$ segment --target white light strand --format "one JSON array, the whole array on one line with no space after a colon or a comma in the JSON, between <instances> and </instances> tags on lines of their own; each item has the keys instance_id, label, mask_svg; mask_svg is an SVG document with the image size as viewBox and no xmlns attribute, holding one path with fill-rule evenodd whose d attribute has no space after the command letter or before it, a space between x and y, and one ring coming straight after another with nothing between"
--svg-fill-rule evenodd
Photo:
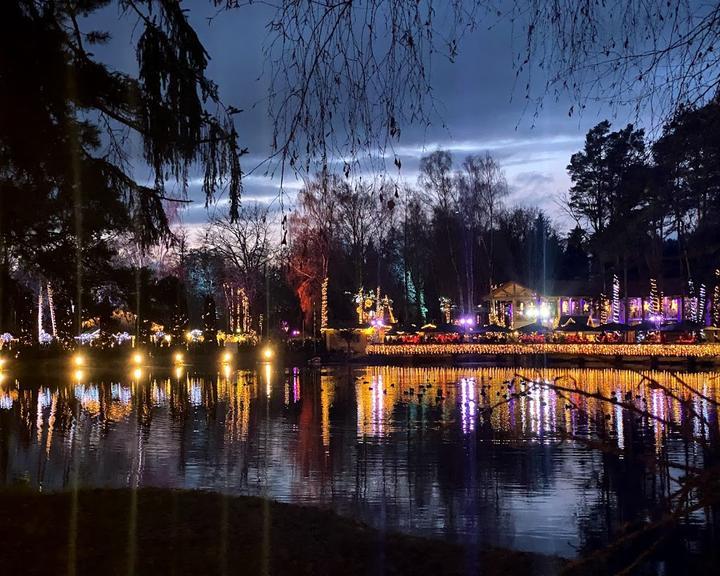
<instances>
[{"instance_id":1,"label":"white light strand","mask_svg":"<svg viewBox=\"0 0 720 576\"><path fill-rule=\"evenodd\" d=\"M688 283L688 293L690 298L689 307L690 308L688 316L692 321L697 321L698 315L698 311L697 300L695 292L693 280L689 278Z\"/></svg>"},{"instance_id":2,"label":"white light strand","mask_svg":"<svg viewBox=\"0 0 720 576\"><path fill-rule=\"evenodd\" d=\"M660 306L659 293L657 284L657 280L654 278L650 278L650 286L651 312L656 315L660 313Z\"/></svg>"},{"instance_id":3,"label":"white light strand","mask_svg":"<svg viewBox=\"0 0 720 576\"><path fill-rule=\"evenodd\" d=\"M47 289L47 297L50 315L51 321L52 333L53 337L57 337L57 331L55 311L54 304L53 291L50 283L48 282L46 287Z\"/></svg>"},{"instance_id":4,"label":"white light strand","mask_svg":"<svg viewBox=\"0 0 720 576\"><path fill-rule=\"evenodd\" d=\"M329 278L326 276L323 281L321 289L321 330L327 329L328 325L328 286Z\"/></svg>"},{"instance_id":5,"label":"white light strand","mask_svg":"<svg viewBox=\"0 0 720 576\"><path fill-rule=\"evenodd\" d=\"M618 277L616 273L613 277L612 296L612 322L619 323L620 319L620 282Z\"/></svg>"},{"instance_id":6,"label":"white light strand","mask_svg":"<svg viewBox=\"0 0 720 576\"><path fill-rule=\"evenodd\" d=\"M715 285L713 293L713 299L712 306L713 312L712 321L713 327L717 328L720 327L720 269L716 269L715 274Z\"/></svg>"},{"instance_id":7,"label":"white light strand","mask_svg":"<svg viewBox=\"0 0 720 576\"><path fill-rule=\"evenodd\" d=\"M41 282L39 286L38 305L38 342L42 344L43 324L43 287Z\"/></svg>"},{"instance_id":8,"label":"white light strand","mask_svg":"<svg viewBox=\"0 0 720 576\"><path fill-rule=\"evenodd\" d=\"M246 292L244 288L240 288L240 297L242 305L242 314L243 318L242 323L242 331L246 333L250 332L251 326L250 306L249 299Z\"/></svg>"}]
</instances>

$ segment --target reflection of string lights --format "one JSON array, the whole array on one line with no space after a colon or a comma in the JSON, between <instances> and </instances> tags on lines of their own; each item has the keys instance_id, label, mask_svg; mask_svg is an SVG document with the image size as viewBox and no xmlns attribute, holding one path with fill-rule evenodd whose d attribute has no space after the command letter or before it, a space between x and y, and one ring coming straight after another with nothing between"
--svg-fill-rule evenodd
<instances>
[{"instance_id":1,"label":"reflection of string lights","mask_svg":"<svg viewBox=\"0 0 720 576\"><path fill-rule=\"evenodd\" d=\"M708 358L720 355L720 344L612 344L590 343L584 344L562 343L501 343L481 344L466 343L462 344L368 344L367 353L371 355L443 355L466 354L493 355L502 354L509 355L564 354L584 356L636 356Z\"/></svg>"},{"instance_id":2,"label":"reflection of string lights","mask_svg":"<svg viewBox=\"0 0 720 576\"><path fill-rule=\"evenodd\" d=\"M717 373L677 373L650 370L637 373L629 370L556 368L529 370L520 378L516 368L451 368L370 367L362 371L355 384L358 415L356 424L358 437L387 437L407 422L413 431L438 424L466 434L478 427L478 420L509 437L544 441L566 435L592 435L593 421L602 424L607 440L623 450L636 425L627 406L631 404L653 416L643 425L658 449L663 447L669 431L680 425L687 425L697 438L710 438L717 428L713 407L720 393ZM226 410L226 417L216 423L227 441L246 441L250 427L260 426L258 417L251 417L262 405L250 400L266 392L255 378L239 372L236 384L220 379L193 379L177 384L168 379L146 386L111 384L75 384L70 395L45 388L18 391L18 387L11 384L0 387L0 409L15 409L18 417L30 413L37 404L37 418L33 424L43 434L32 434L37 444L47 443L48 454L52 439L50 433L74 424L53 415L66 413L74 398L78 402L81 413L94 416L80 429L93 434L107 422L125 422L136 426L141 422L135 415L146 411L148 388L154 407L170 408L180 414L187 414L190 407L204 407L205 411ZM323 447L328 451L335 446L331 440L338 424L331 418L337 375L330 374L320 379L320 410L312 409L312 429L321 430ZM299 399L301 370L292 369L293 398ZM642 381L644 377L658 381L659 387ZM422 408L433 405L432 418ZM632 392L632 401L624 400L626 392ZM258 376L261 383L264 372L260 370Z\"/></svg>"},{"instance_id":3,"label":"reflection of string lights","mask_svg":"<svg viewBox=\"0 0 720 576\"><path fill-rule=\"evenodd\" d=\"M270 398L272 390L272 365L268 363L264 365L265 378L266 382L266 398Z\"/></svg>"}]
</instances>

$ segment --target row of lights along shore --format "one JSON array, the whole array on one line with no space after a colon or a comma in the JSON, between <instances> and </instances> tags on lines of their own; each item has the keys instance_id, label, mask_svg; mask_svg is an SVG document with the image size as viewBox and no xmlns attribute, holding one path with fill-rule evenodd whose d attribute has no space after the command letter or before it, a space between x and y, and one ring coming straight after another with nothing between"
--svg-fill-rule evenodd
<instances>
[{"instance_id":1,"label":"row of lights along shore","mask_svg":"<svg viewBox=\"0 0 720 576\"><path fill-rule=\"evenodd\" d=\"M72 355L70 362L75 371L73 375L75 380L80 381L84 379L86 370L89 364L88 358L83 352L77 352ZM134 351L128 360L133 369L132 375L136 379L142 378L142 369L145 365L145 355L140 351ZM219 358L219 362L226 376L229 374L234 357L233 353L229 351L223 351ZM181 369L186 365L184 353L177 351L172 356L172 364L176 369ZM260 355L263 362L268 363L274 358L274 350L269 345L262 348ZM0 355L0 384L4 379L8 360Z\"/></svg>"}]
</instances>

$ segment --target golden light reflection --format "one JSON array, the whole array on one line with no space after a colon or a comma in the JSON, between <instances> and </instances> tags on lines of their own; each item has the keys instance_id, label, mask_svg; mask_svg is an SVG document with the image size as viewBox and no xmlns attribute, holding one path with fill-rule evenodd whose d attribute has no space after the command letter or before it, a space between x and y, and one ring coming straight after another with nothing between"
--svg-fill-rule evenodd
<instances>
[{"instance_id":1,"label":"golden light reflection","mask_svg":"<svg viewBox=\"0 0 720 576\"><path fill-rule=\"evenodd\" d=\"M174 370L174 373L175 379L179 381L183 376L185 371L183 367L181 366L176 366Z\"/></svg>"},{"instance_id":2,"label":"golden light reflection","mask_svg":"<svg viewBox=\"0 0 720 576\"><path fill-rule=\"evenodd\" d=\"M382 436L389 432L398 405L417 406L428 404L438 407L437 417L441 427L458 425L465 434L473 431L478 419L482 419L495 430L516 437L559 438L565 434L590 433L608 427L619 448L623 448L626 442L628 409L619 402L634 406L639 411L647 410L650 415L678 425L693 417L681 404L693 399L699 403L695 411L702 419L694 418L694 422L705 422L697 430L697 436L707 437L709 425L720 427L720 423L708 419L708 403L720 398L720 375L716 373L674 373L667 371L634 371L607 369L578 369L556 368L543 369L499 368L466 369L446 367L427 368L373 367L362 370L355 383L357 403L357 433L361 436ZM649 418L648 422L658 447L662 446L668 433L666 423ZM700 390L709 401L695 395L691 390ZM580 411L588 416L582 418L577 417ZM596 394L609 400L603 401Z\"/></svg>"},{"instance_id":3,"label":"golden light reflection","mask_svg":"<svg viewBox=\"0 0 720 576\"><path fill-rule=\"evenodd\" d=\"M264 365L264 373L266 385L266 395L268 398L271 396L272 386L272 365L268 363Z\"/></svg>"},{"instance_id":4,"label":"golden light reflection","mask_svg":"<svg viewBox=\"0 0 720 576\"><path fill-rule=\"evenodd\" d=\"M175 364L183 364L184 362L184 355L180 352L176 352L173 357L173 360Z\"/></svg>"},{"instance_id":5,"label":"golden light reflection","mask_svg":"<svg viewBox=\"0 0 720 576\"><path fill-rule=\"evenodd\" d=\"M629 446L638 433L656 450L663 450L678 429L689 430L698 438L710 438L720 430L715 403L720 399L720 373L680 373L605 369L533 368L370 367L357 370L348 383L342 370L329 370L320 375L320 388L304 389L303 419L297 421L300 430L309 430L326 455L332 448L337 427L351 424L359 437L382 438L400 430L454 431L469 437L488 428L499 440L559 441L568 437L605 437L621 450ZM14 410L33 432L33 440L44 452L50 450L53 429L65 425L68 414L74 414L77 405L84 414L93 416L87 426L102 426L104 422L134 421L133 414L148 415L154 408L168 408L177 419L199 406L209 415L225 411L223 433L228 441L247 441L262 418L297 418L301 410L286 410L281 403L257 402L271 396L273 384L285 383L284 379L274 383L273 365L265 364L254 373L222 368L219 378L181 378L185 371L150 381L148 386L137 383L148 373L138 368L131 372L132 383L86 383L87 374L71 373L75 380L58 389L44 388L23 390L9 383L0 388L0 409ZM300 401L303 370L292 369L288 390L292 402ZM357 421L346 409L357 408ZM644 409L649 415L637 418ZM259 405L264 414L258 418Z\"/></svg>"},{"instance_id":6,"label":"golden light reflection","mask_svg":"<svg viewBox=\"0 0 720 576\"><path fill-rule=\"evenodd\" d=\"M228 439L232 441L236 440L243 441L247 440L249 430L250 420L251 388L248 384L245 376L241 376L237 386L232 386L227 389L228 411L225 423Z\"/></svg>"},{"instance_id":7,"label":"golden light reflection","mask_svg":"<svg viewBox=\"0 0 720 576\"><path fill-rule=\"evenodd\" d=\"M330 416L330 408L331 408L334 396L334 378L324 374L321 378L321 423L322 439L323 445L326 449L329 448L331 431Z\"/></svg>"}]
</instances>

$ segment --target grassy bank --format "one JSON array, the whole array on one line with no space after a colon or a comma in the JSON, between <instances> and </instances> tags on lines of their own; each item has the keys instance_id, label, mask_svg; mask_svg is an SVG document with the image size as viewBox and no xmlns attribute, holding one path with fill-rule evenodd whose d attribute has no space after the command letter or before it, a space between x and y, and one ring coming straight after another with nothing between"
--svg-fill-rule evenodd
<instances>
[{"instance_id":1,"label":"grassy bank","mask_svg":"<svg viewBox=\"0 0 720 576\"><path fill-rule=\"evenodd\" d=\"M279 503L248 497L229 497L207 492L143 489L138 491L122 490L92 490L69 493L40 494L16 490L0 492L0 565L4 574L167 574L180 575L193 574L354 575L375 574L429 576L464 574L510 575L517 574L554 574L562 568L562 560L532 554L492 549L470 551L452 543L381 532L323 510Z\"/></svg>"}]
</instances>

